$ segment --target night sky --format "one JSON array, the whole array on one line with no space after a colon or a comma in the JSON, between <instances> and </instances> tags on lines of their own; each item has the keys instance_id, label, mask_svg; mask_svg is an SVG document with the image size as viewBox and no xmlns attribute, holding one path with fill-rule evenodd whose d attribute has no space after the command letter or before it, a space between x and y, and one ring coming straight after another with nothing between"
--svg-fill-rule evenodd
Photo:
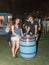
<instances>
[{"instance_id":1,"label":"night sky","mask_svg":"<svg viewBox=\"0 0 49 65\"><path fill-rule=\"evenodd\" d=\"M47 13L45 12L49 12L49 0L0 0L0 12L6 12L17 13L21 12L20 13L28 11L32 12L30 11L41 11Z\"/></svg>"}]
</instances>

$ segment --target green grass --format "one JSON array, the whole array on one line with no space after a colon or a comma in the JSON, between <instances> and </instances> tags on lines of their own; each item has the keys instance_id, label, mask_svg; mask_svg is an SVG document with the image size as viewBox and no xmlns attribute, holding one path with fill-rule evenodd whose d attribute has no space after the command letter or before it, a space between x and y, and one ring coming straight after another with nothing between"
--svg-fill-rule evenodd
<instances>
[{"instance_id":1,"label":"green grass","mask_svg":"<svg viewBox=\"0 0 49 65\"><path fill-rule=\"evenodd\" d=\"M8 42L7 41L6 36L0 36L0 65L49 65L49 35L45 36L46 37L42 36L41 37L41 38L39 42L39 44L38 51L36 57L31 60L23 60L20 56L19 50L18 53L19 57L17 58L12 58L11 49L12 48L8 46Z\"/></svg>"}]
</instances>

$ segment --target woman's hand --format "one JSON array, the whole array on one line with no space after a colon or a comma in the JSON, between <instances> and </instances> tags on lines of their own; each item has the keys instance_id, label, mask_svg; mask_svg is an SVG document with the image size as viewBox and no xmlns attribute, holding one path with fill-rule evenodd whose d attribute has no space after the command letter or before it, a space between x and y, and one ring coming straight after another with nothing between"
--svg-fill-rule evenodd
<instances>
[{"instance_id":1,"label":"woman's hand","mask_svg":"<svg viewBox=\"0 0 49 65\"><path fill-rule=\"evenodd\" d=\"M27 33L24 33L24 37L26 34Z\"/></svg>"},{"instance_id":2,"label":"woman's hand","mask_svg":"<svg viewBox=\"0 0 49 65\"><path fill-rule=\"evenodd\" d=\"M21 36L17 34L16 37L21 38Z\"/></svg>"}]
</instances>

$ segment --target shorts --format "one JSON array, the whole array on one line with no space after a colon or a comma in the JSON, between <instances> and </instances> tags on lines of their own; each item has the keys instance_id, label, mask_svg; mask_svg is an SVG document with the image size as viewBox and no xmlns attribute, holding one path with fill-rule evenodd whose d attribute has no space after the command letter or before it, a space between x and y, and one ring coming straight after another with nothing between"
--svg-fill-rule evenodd
<instances>
[{"instance_id":1,"label":"shorts","mask_svg":"<svg viewBox=\"0 0 49 65\"><path fill-rule=\"evenodd\" d=\"M14 40L15 41L20 39L20 37L18 37L14 36L16 37L11 37L11 41Z\"/></svg>"}]
</instances>

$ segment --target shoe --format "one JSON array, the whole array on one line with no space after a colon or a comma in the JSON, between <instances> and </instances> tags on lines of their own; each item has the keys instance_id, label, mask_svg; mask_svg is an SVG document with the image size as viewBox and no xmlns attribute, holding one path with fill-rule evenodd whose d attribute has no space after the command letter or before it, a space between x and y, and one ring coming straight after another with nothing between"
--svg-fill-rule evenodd
<instances>
[{"instance_id":1,"label":"shoe","mask_svg":"<svg viewBox=\"0 0 49 65\"><path fill-rule=\"evenodd\" d=\"M15 58L15 55L13 55L13 58Z\"/></svg>"},{"instance_id":2,"label":"shoe","mask_svg":"<svg viewBox=\"0 0 49 65\"><path fill-rule=\"evenodd\" d=\"M15 57L16 58L19 56L16 54Z\"/></svg>"}]
</instances>

